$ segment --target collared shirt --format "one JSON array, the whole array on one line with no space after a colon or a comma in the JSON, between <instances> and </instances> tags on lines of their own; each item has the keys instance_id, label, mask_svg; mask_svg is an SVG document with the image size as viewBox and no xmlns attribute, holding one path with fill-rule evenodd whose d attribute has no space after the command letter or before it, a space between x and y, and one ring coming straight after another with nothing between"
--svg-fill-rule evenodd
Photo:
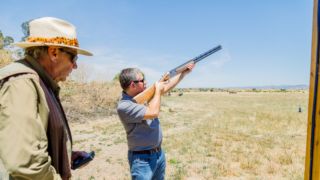
<instances>
[{"instance_id":1,"label":"collared shirt","mask_svg":"<svg viewBox=\"0 0 320 180\"><path fill-rule=\"evenodd\" d=\"M162 139L162 132L159 119L157 118L146 120L143 119L147 109L147 107L141 104L137 104L133 98L125 93L122 93L122 98L118 104L117 111L120 119L126 131L129 151L136 151L147 150L152 149L161 145Z\"/></svg>"}]
</instances>

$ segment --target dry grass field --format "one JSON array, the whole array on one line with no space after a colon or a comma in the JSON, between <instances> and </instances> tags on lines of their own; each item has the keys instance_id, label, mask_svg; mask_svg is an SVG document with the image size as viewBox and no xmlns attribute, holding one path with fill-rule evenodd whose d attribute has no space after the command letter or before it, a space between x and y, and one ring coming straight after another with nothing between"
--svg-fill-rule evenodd
<instances>
[{"instance_id":1,"label":"dry grass field","mask_svg":"<svg viewBox=\"0 0 320 180\"><path fill-rule=\"evenodd\" d=\"M167 164L166 179L173 179L303 179L305 154L308 92L304 91L286 92L240 92L236 93L220 92L194 92L184 93L182 97L175 94L163 98L160 119L164 134L163 147L166 152ZM96 157L89 165L73 172L73 179L130 179L127 158L127 149L125 132L116 114L87 117L83 121L73 120L70 125L74 136L74 150L96 151ZM297 112L300 106L303 112Z\"/></svg>"}]
</instances>

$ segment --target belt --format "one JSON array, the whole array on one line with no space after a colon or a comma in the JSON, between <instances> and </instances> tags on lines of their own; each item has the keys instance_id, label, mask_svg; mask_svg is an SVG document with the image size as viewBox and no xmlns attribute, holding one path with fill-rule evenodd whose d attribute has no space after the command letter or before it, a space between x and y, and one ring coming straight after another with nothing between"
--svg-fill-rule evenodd
<instances>
[{"instance_id":1,"label":"belt","mask_svg":"<svg viewBox=\"0 0 320 180\"><path fill-rule=\"evenodd\" d=\"M134 154L152 154L158 152L159 152L161 151L161 147L160 146L149 150L133 151L130 151Z\"/></svg>"}]
</instances>

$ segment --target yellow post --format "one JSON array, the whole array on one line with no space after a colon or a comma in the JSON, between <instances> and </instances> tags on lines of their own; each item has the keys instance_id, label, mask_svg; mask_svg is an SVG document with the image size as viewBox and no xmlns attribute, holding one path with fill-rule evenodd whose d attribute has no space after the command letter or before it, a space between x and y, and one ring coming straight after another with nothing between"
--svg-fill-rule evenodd
<instances>
[{"instance_id":1,"label":"yellow post","mask_svg":"<svg viewBox=\"0 0 320 180\"><path fill-rule=\"evenodd\" d=\"M318 0L314 0L313 17L312 41L311 60L311 67L309 93L309 97L308 120L307 139L306 152L305 169L305 173L304 180L320 180L319 167L320 169L320 149L319 145L320 135L320 95L319 93L320 89L318 81L320 81L319 76L319 69L320 65L319 62L320 50L320 46L318 38L319 34L318 29L319 24L318 15Z\"/></svg>"}]
</instances>

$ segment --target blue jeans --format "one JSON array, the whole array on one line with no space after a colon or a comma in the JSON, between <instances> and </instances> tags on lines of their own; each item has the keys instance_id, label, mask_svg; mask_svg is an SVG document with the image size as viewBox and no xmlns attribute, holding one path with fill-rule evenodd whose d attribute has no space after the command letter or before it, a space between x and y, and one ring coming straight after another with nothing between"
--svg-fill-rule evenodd
<instances>
[{"instance_id":1,"label":"blue jeans","mask_svg":"<svg viewBox=\"0 0 320 180\"><path fill-rule=\"evenodd\" d=\"M165 176L165 172L166 164L165 155L162 149L161 151L150 154L134 154L133 152L129 151L128 152L128 158L131 174L133 180L164 180Z\"/></svg>"}]
</instances>

